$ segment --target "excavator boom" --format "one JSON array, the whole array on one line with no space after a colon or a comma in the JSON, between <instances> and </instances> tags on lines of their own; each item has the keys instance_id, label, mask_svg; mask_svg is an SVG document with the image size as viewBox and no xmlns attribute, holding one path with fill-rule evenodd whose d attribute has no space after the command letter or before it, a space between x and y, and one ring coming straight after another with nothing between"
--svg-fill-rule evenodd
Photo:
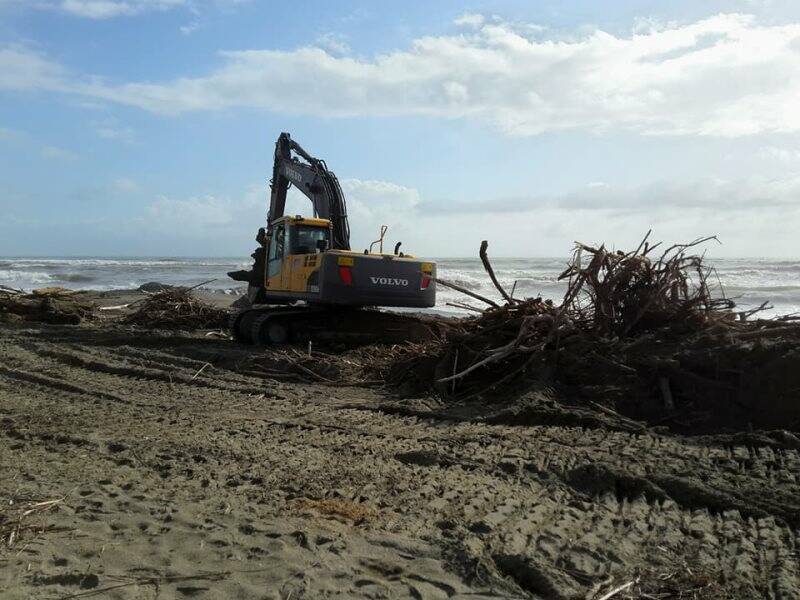
<instances>
[{"instance_id":1,"label":"excavator boom","mask_svg":"<svg viewBox=\"0 0 800 600\"><path fill-rule=\"evenodd\" d=\"M324 161L313 157L291 138L289 133L283 132L276 142L268 222L270 226L278 219L284 216L287 193L291 184L311 200L315 217L327 219L331 222L332 230L331 249L350 250L350 234L345 199L337 178L327 167Z\"/></svg>"}]
</instances>

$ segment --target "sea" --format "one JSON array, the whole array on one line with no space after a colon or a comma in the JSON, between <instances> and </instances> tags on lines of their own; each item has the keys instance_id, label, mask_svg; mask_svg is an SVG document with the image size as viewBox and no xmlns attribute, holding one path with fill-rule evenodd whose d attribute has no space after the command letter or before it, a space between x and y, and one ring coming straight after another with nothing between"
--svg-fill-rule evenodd
<instances>
[{"instance_id":1,"label":"sea","mask_svg":"<svg viewBox=\"0 0 800 600\"><path fill-rule=\"evenodd\" d=\"M228 271L250 268L250 259L232 257L220 258L133 257L123 258L96 257L60 258L8 257L0 259L0 285L25 290L43 287L58 286L71 289L105 290L134 289L147 282L157 282L175 285L192 286L203 283L201 288L216 293L236 296L245 292L242 284L226 277ZM772 316L800 313L800 260L751 259L726 259L708 260L709 266L714 266L717 274L709 279L715 296L733 299L741 310L752 309L768 301L772 308L762 314ZM518 298L539 296L559 302L563 295L567 284L557 278L567 265L563 258L492 258L492 264L499 281ZM478 258L442 258L437 260L437 272L439 277L492 299L500 298ZM464 313L468 310L451 304L459 302L481 307L481 302L454 290L438 286L436 311L448 313Z\"/></svg>"}]
</instances>

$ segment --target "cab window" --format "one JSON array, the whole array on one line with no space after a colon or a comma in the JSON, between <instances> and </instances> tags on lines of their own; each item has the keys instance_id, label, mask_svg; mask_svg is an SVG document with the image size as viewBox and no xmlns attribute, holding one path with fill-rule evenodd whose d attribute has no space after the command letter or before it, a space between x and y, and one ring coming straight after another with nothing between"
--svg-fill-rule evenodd
<instances>
[{"instance_id":1,"label":"cab window","mask_svg":"<svg viewBox=\"0 0 800 600\"><path fill-rule=\"evenodd\" d=\"M298 225L293 228L294 232L291 249L291 254L313 254L319 252L318 243L321 240L325 240L325 246L328 247L329 241L329 229L324 227L317 227Z\"/></svg>"},{"instance_id":2,"label":"cab window","mask_svg":"<svg viewBox=\"0 0 800 600\"><path fill-rule=\"evenodd\" d=\"M282 260L284 256L285 240L285 230L284 226L279 226L274 231L270 242L269 257L267 272L267 277L272 277L281 272L282 264Z\"/></svg>"}]
</instances>

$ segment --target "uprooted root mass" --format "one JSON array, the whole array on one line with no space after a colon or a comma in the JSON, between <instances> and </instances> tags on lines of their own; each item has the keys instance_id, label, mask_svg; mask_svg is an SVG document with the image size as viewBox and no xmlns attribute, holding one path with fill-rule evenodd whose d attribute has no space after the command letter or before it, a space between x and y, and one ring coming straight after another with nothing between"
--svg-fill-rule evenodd
<instances>
[{"instance_id":1,"label":"uprooted root mass","mask_svg":"<svg viewBox=\"0 0 800 600\"><path fill-rule=\"evenodd\" d=\"M495 279L486 254L486 241L481 248L481 257L505 304L492 304L478 316L465 319L440 340L408 349L395 359L385 375L409 394L434 388L442 398L490 402L543 385L554 387L565 398L682 431L758 428L800 429L800 408L792 399L800 381L800 328L788 320L747 320L757 311L737 312L731 299L712 297L710 281L716 274L693 249L714 237L671 247L658 253L659 244L649 245L646 237L636 249L628 253L579 244L560 279L569 283L561 305L539 298L516 300Z\"/></svg>"}]
</instances>

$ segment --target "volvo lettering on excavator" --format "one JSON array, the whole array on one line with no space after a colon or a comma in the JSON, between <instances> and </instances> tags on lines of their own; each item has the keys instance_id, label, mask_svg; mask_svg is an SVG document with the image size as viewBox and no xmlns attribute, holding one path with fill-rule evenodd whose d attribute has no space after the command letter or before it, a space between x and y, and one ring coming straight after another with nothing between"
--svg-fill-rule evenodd
<instances>
[{"instance_id":1,"label":"volvo lettering on excavator","mask_svg":"<svg viewBox=\"0 0 800 600\"><path fill-rule=\"evenodd\" d=\"M336 176L327 167L324 161L310 155L286 133L281 133L276 143L267 223L265 228L260 228L256 237L259 246L252 255L254 262L251 270L230 272L230 278L248 283L246 307L232 314L231 331L236 340L258 344L270 344L309 339L351 339L400 341L424 338L426 334L418 319L393 312L376 310L376 307L424 308L435 306L436 264L400 252L398 242L392 254L383 252L383 237L387 228L381 228L381 239L362 252L351 250L349 226L345 198ZM313 216L288 216L284 214L288 189L292 184L312 202ZM376 243L380 244L378 253L371 250Z\"/></svg>"}]
</instances>

